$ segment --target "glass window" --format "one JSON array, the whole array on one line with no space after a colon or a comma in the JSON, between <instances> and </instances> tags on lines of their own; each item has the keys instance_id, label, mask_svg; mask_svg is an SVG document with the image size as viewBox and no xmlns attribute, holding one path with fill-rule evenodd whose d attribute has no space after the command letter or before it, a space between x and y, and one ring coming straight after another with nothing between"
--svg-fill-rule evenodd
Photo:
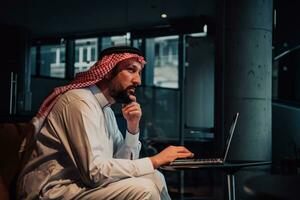
<instances>
[{"instance_id":1,"label":"glass window","mask_svg":"<svg viewBox=\"0 0 300 200\"><path fill-rule=\"evenodd\" d=\"M128 34L116 36L102 37L102 41L101 46L102 46L102 50L106 48L108 48L114 46L130 45L130 33L126 33Z\"/></svg>"},{"instance_id":2,"label":"glass window","mask_svg":"<svg viewBox=\"0 0 300 200\"><path fill-rule=\"evenodd\" d=\"M137 48L141 50L142 50L142 44L143 40L141 39L135 39L133 40L132 41L133 47Z\"/></svg>"},{"instance_id":3,"label":"glass window","mask_svg":"<svg viewBox=\"0 0 300 200\"><path fill-rule=\"evenodd\" d=\"M74 71L75 75L76 73L88 70L92 65L96 63L98 56L98 39L96 38L89 38L87 39L79 39L75 40L75 67Z\"/></svg>"},{"instance_id":4,"label":"glass window","mask_svg":"<svg viewBox=\"0 0 300 200\"><path fill-rule=\"evenodd\" d=\"M143 115L140 126L141 130L141 138L145 140L153 140L157 139L164 140L170 139L176 141L179 139L179 110L180 106L178 90L164 88L146 87L138 87L137 92L137 97L138 101L141 105L143 111Z\"/></svg>"},{"instance_id":5,"label":"glass window","mask_svg":"<svg viewBox=\"0 0 300 200\"><path fill-rule=\"evenodd\" d=\"M273 62L272 79L273 94L272 95L273 99L282 100L292 102L300 102L300 82L298 77L300 73L300 46L296 47L286 51L275 57Z\"/></svg>"},{"instance_id":6,"label":"glass window","mask_svg":"<svg viewBox=\"0 0 300 200\"><path fill-rule=\"evenodd\" d=\"M36 49L38 49L34 46L30 48L30 61L31 75L36 75Z\"/></svg>"},{"instance_id":7,"label":"glass window","mask_svg":"<svg viewBox=\"0 0 300 200\"><path fill-rule=\"evenodd\" d=\"M147 73L151 75L145 75L151 78L154 86L162 87L167 88L178 88L178 41L179 37L177 36L171 36L151 38L146 39L146 56L148 63L151 67L150 68L154 71Z\"/></svg>"},{"instance_id":8,"label":"glass window","mask_svg":"<svg viewBox=\"0 0 300 200\"><path fill-rule=\"evenodd\" d=\"M60 78L65 78L65 53L66 47L65 49L65 44L60 44L58 45L42 45L41 48L41 54L40 67L41 65L40 71L40 75L45 76Z\"/></svg>"}]
</instances>

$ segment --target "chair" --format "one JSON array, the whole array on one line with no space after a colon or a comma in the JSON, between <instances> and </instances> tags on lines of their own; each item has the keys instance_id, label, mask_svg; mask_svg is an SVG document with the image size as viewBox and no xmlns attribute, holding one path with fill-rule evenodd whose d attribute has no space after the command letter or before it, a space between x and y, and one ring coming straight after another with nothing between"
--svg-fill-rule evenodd
<instances>
[{"instance_id":1,"label":"chair","mask_svg":"<svg viewBox=\"0 0 300 200\"><path fill-rule=\"evenodd\" d=\"M0 199L3 200L15 199L16 180L20 169L29 155L27 152L28 149L31 144L25 141L32 141L32 137L34 133L34 126L30 123L0 123L0 161L1 159L0 166ZM21 146L23 146L23 152L19 152Z\"/></svg>"}]
</instances>

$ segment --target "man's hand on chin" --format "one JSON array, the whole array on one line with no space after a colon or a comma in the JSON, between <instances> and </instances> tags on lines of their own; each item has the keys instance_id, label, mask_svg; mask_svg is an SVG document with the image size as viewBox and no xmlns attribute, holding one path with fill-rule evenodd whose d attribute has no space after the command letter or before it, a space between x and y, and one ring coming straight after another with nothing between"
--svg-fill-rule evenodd
<instances>
[{"instance_id":1,"label":"man's hand on chin","mask_svg":"<svg viewBox=\"0 0 300 200\"><path fill-rule=\"evenodd\" d=\"M142 114L141 108L139 103L136 102L136 97L132 95L130 95L130 99L133 101L130 103L125 105L125 104L123 105L122 110L123 115L127 122L127 126L128 132L130 132L132 134L137 134L139 131L139 124Z\"/></svg>"}]
</instances>

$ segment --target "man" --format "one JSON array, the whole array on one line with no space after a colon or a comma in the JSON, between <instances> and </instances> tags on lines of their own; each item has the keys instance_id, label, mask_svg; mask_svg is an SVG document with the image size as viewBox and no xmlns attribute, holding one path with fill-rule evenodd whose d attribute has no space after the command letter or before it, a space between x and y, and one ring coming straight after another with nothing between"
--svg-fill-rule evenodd
<instances>
[{"instance_id":1,"label":"man","mask_svg":"<svg viewBox=\"0 0 300 200\"><path fill-rule=\"evenodd\" d=\"M35 145L29 160L20 174L18 183L18 198L23 199L138 199L170 199L163 176L156 169L178 158L193 157L192 153L184 147L172 146L168 147L158 154L152 157L138 159L141 146L139 139L139 124L142 114L140 106L137 102L135 95L135 88L141 84L141 74L145 61L140 51L132 47L113 47L105 50L101 53L99 61L86 72L79 73L71 84L58 88L45 100L33 122L36 128ZM114 114L109 106L114 103L123 103L122 112L127 122L126 138L123 137L118 128Z\"/></svg>"}]
</instances>

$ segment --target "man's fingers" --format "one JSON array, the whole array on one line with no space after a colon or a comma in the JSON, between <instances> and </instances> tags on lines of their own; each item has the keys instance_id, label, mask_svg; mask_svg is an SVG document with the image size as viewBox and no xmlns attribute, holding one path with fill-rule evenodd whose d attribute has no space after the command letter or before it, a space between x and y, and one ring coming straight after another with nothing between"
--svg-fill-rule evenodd
<instances>
[{"instance_id":1,"label":"man's fingers","mask_svg":"<svg viewBox=\"0 0 300 200\"><path fill-rule=\"evenodd\" d=\"M178 158L185 158L190 157L190 158L194 157L194 153L193 153L183 146L178 146L177 149L177 154Z\"/></svg>"},{"instance_id":2,"label":"man's fingers","mask_svg":"<svg viewBox=\"0 0 300 200\"><path fill-rule=\"evenodd\" d=\"M123 110L126 112L137 111L138 111L142 110L138 107L131 107Z\"/></svg>"},{"instance_id":3,"label":"man's fingers","mask_svg":"<svg viewBox=\"0 0 300 200\"><path fill-rule=\"evenodd\" d=\"M140 109L140 105L138 103L134 102L131 103L126 105L122 108L125 112L128 108L129 109L135 107L139 107Z\"/></svg>"},{"instance_id":4,"label":"man's fingers","mask_svg":"<svg viewBox=\"0 0 300 200\"><path fill-rule=\"evenodd\" d=\"M141 110L137 108L131 108L133 109L128 109L123 111L124 114L129 115L135 115L136 114L137 115L141 115Z\"/></svg>"},{"instance_id":5,"label":"man's fingers","mask_svg":"<svg viewBox=\"0 0 300 200\"><path fill-rule=\"evenodd\" d=\"M194 154L192 153L178 153L177 156L177 158L182 158L193 157Z\"/></svg>"},{"instance_id":6,"label":"man's fingers","mask_svg":"<svg viewBox=\"0 0 300 200\"><path fill-rule=\"evenodd\" d=\"M131 116L140 114L140 112L138 111L130 111L126 114L132 115Z\"/></svg>"},{"instance_id":7,"label":"man's fingers","mask_svg":"<svg viewBox=\"0 0 300 200\"><path fill-rule=\"evenodd\" d=\"M191 151L190 151L186 148L182 146L178 146L177 149L178 153L179 152L185 153L183 152L189 153L187 152L191 153Z\"/></svg>"},{"instance_id":8,"label":"man's fingers","mask_svg":"<svg viewBox=\"0 0 300 200\"><path fill-rule=\"evenodd\" d=\"M136 96L133 95L129 95L130 100L134 102L136 102L137 99Z\"/></svg>"}]
</instances>

